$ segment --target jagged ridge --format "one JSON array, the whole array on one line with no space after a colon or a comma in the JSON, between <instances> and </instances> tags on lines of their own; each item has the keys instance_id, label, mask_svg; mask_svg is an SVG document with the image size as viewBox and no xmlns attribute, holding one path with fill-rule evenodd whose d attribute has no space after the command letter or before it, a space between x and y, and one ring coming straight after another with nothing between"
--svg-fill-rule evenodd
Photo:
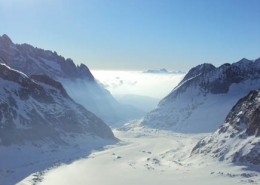
<instances>
[{"instance_id":1,"label":"jagged ridge","mask_svg":"<svg viewBox=\"0 0 260 185\"><path fill-rule=\"evenodd\" d=\"M8 36L4 34L2 37L0 35L0 54L1 62L6 64L12 68L23 72L28 75L39 74L44 74L49 76L55 79L62 78L77 78L86 79L91 81L95 80L93 76L90 72L87 66L83 64L76 66L71 59L65 59L64 57L60 56L55 52L50 51L37 48L32 46L28 44L14 44Z\"/></svg>"}]
</instances>

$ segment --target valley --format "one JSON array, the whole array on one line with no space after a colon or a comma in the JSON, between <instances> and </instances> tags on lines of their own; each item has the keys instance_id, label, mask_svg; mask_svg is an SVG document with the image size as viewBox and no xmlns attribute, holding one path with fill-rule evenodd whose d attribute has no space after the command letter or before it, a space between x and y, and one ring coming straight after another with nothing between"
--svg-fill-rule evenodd
<instances>
[{"instance_id":1,"label":"valley","mask_svg":"<svg viewBox=\"0 0 260 185\"><path fill-rule=\"evenodd\" d=\"M27 44L16 44L5 34L0 37L0 181L0 185L69 185L73 184L82 185L88 184L95 185L107 184L112 185L124 185L140 184L157 185L180 184L184 185L193 184L209 185L260 184L260 57L252 60L243 58L235 63L223 63L218 66L208 63L203 63L193 67L186 73L175 71L171 72L165 69L140 71L90 70L84 63L76 64L71 58L65 58L53 51L43 49Z\"/></svg>"},{"instance_id":2,"label":"valley","mask_svg":"<svg viewBox=\"0 0 260 185\"><path fill-rule=\"evenodd\" d=\"M237 166L231 163L225 162L220 162L217 160L209 157L195 156L190 156L191 151L195 144L202 138L209 134L183 134L167 131L137 127L129 129L113 130L116 137L120 139L120 142L114 145L108 145L104 150L98 151L94 151L90 154L69 164L61 164L57 167L52 168L44 171L34 173L17 184L22 185L60 185L58 184L67 185L73 184L82 185L89 184L93 185L108 184L118 185L125 184L125 185L140 184L158 185L179 184L187 185L191 184L212 185L227 184L231 185L240 184L260 184L260 176L259 169L243 166Z\"/></svg>"}]
</instances>

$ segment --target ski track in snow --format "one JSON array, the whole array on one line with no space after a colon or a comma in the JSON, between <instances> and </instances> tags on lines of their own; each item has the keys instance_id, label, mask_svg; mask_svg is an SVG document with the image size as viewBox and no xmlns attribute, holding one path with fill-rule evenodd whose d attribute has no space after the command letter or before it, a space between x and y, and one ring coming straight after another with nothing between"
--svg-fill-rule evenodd
<instances>
[{"instance_id":1,"label":"ski track in snow","mask_svg":"<svg viewBox=\"0 0 260 185\"><path fill-rule=\"evenodd\" d=\"M88 184L95 185L100 185L104 184L113 185L127 185L140 184L159 185L179 184L183 185L190 184L211 185L253 184L260 184L260 172L256 170L249 170L244 166L238 166L225 162L220 162L213 159L199 156L190 157L190 152L198 140L206 136L208 134L183 134L166 131L161 131L153 129L136 128L126 131L114 130L115 136L122 140L118 144L108 146L105 150L93 152L89 155L70 164L64 164L45 171L34 173L17 184L20 185L72 185L70 184L84 185Z\"/></svg>"}]
</instances>

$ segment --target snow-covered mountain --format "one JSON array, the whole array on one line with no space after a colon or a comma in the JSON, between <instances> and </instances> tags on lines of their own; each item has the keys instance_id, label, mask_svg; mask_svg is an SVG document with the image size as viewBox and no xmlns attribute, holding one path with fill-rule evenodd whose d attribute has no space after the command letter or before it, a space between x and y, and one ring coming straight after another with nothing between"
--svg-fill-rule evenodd
<instances>
[{"instance_id":1,"label":"snow-covered mountain","mask_svg":"<svg viewBox=\"0 0 260 185\"><path fill-rule=\"evenodd\" d=\"M162 100L160 102L156 109L147 114L143 120L142 125L155 128L164 129L169 129L181 132L208 132L215 131L223 122L229 111L232 107L239 99L247 94L252 90L260 88L260 59L252 61L252 60L243 59L233 64L224 64L217 68L210 64L203 64L191 69L177 87L175 87L171 93Z\"/></svg>"},{"instance_id":2,"label":"snow-covered mountain","mask_svg":"<svg viewBox=\"0 0 260 185\"><path fill-rule=\"evenodd\" d=\"M71 135L85 135L107 139L115 139L111 130L104 122L92 113L88 111L82 106L74 102L69 96L61 84L45 75L34 75L29 77L18 71L12 69L4 64L0 64L0 84L1 88L0 95L0 145L8 146L12 144L21 144L27 141L32 141L36 142L41 140L48 139L56 143L65 143L62 138Z\"/></svg>"},{"instance_id":3,"label":"snow-covered mountain","mask_svg":"<svg viewBox=\"0 0 260 185\"><path fill-rule=\"evenodd\" d=\"M198 142L194 148L192 154L194 155L198 154L205 155L209 155L215 158L222 160L228 160L234 162L242 162L251 163L256 165L260 165L260 90L256 90L250 92L247 96L239 100L235 106L231 110L226 118L224 123L217 131Z\"/></svg>"},{"instance_id":4,"label":"snow-covered mountain","mask_svg":"<svg viewBox=\"0 0 260 185\"><path fill-rule=\"evenodd\" d=\"M28 44L14 44L7 35L0 36L0 63L4 63L14 69L21 71L29 76L36 74L43 74L61 82L71 97L101 118L108 124L112 125L116 123L120 123L132 119L138 118L143 115L143 112L131 106L124 105L117 102L109 92L100 84L96 81L86 65L82 64L78 66L70 59L66 59L55 52L36 48Z\"/></svg>"},{"instance_id":5,"label":"snow-covered mountain","mask_svg":"<svg viewBox=\"0 0 260 185\"><path fill-rule=\"evenodd\" d=\"M33 172L47 168L58 162L67 162L78 157L84 156L93 149L97 149L106 145L117 142L110 128L99 118L71 99L63 87L60 82L56 81L45 75L33 75L29 77L23 73L13 69L5 64L0 64L0 160L0 184L11 185L22 179Z\"/></svg>"}]
</instances>

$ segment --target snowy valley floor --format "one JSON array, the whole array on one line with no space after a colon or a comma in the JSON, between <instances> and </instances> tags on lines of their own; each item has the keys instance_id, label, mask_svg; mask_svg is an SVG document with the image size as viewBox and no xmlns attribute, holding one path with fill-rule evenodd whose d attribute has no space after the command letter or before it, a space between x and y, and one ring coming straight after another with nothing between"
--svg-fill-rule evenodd
<instances>
[{"instance_id":1,"label":"snowy valley floor","mask_svg":"<svg viewBox=\"0 0 260 185\"><path fill-rule=\"evenodd\" d=\"M104 151L96 151L85 157L70 164L66 164L41 172L34 173L19 183L19 185L70 185L74 184L79 185L141 185L168 185L172 184L183 185L193 184L210 185L254 184L260 184L260 172L257 170L248 170L243 166L237 166L224 162L219 162L212 159L198 156L189 158L192 148L199 139L205 136L205 134L190 135L149 129L137 129L139 128L128 131L124 131L114 130L115 135L122 141L118 144L108 146Z\"/></svg>"}]
</instances>

